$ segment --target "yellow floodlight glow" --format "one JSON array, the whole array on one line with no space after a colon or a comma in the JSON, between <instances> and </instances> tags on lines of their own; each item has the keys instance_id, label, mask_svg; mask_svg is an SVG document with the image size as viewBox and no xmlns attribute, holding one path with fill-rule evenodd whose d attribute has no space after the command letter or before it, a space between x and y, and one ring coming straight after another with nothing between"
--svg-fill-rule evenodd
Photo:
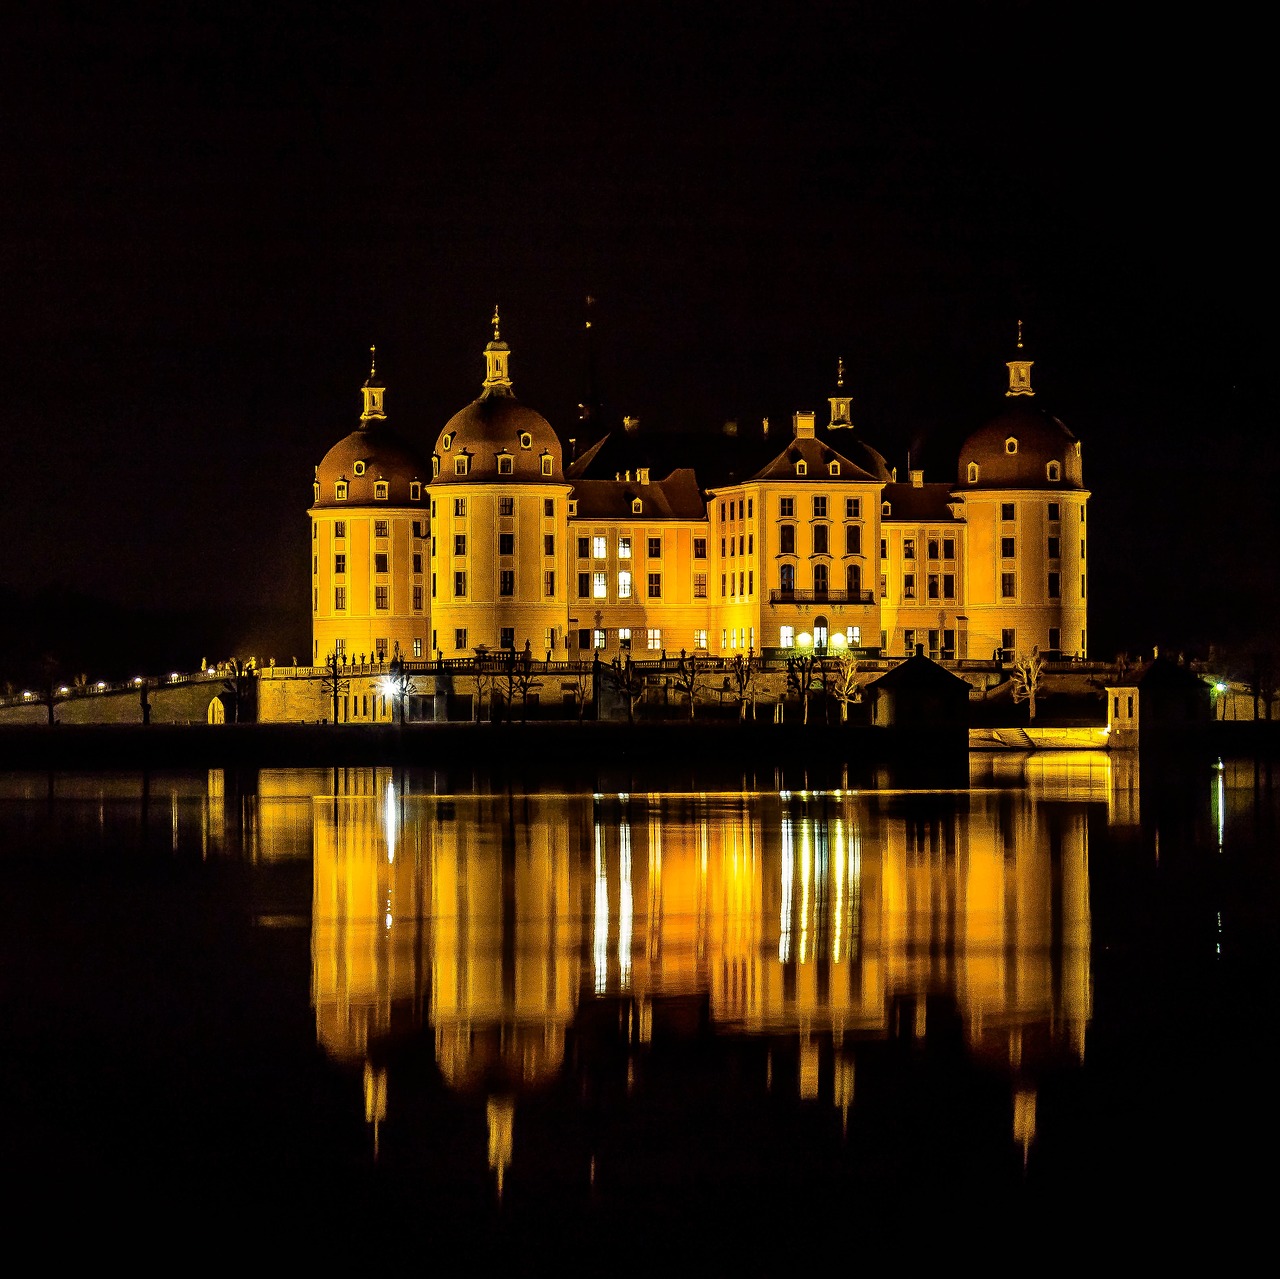
<instances>
[{"instance_id":1,"label":"yellow floodlight glow","mask_svg":"<svg viewBox=\"0 0 1280 1279\"><path fill-rule=\"evenodd\" d=\"M810 633L806 632L801 632L796 639L796 646L799 648L808 648L812 646L812 637Z\"/></svg>"},{"instance_id":2,"label":"yellow floodlight glow","mask_svg":"<svg viewBox=\"0 0 1280 1279\"><path fill-rule=\"evenodd\" d=\"M830 636L829 645L832 649L838 650L847 647L847 639L843 633L837 631Z\"/></svg>"}]
</instances>

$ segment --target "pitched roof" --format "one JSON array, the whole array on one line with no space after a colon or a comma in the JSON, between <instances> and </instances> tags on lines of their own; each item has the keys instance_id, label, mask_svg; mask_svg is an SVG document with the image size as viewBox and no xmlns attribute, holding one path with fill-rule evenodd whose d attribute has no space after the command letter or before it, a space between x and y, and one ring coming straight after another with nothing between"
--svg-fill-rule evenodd
<instances>
[{"instance_id":1,"label":"pitched roof","mask_svg":"<svg viewBox=\"0 0 1280 1279\"><path fill-rule=\"evenodd\" d=\"M884 485L881 500L890 504L889 520L898 520L958 523L947 504L953 500L953 486L948 483L928 483L918 486L908 483L897 482Z\"/></svg>"},{"instance_id":2,"label":"pitched roof","mask_svg":"<svg viewBox=\"0 0 1280 1279\"><path fill-rule=\"evenodd\" d=\"M633 517L633 501L640 499L643 519L706 520L706 507L693 470L686 467L674 470L664 479L643 484L635 480L604 480L582 479L574 480L571 496L578 502L577 517L607 519Z\"/></svg>"}]
</instances>

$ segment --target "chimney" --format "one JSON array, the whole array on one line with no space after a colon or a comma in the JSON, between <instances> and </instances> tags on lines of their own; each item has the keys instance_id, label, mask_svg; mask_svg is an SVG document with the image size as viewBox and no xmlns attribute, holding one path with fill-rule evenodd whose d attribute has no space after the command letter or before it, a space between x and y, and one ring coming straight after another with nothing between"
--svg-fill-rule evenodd
<instances>
[{"instance_id":1,"label":"chimney","mask_svg":"<svg viewBox=\"0 0 1280 1279\"><path fill-rule=\"evenodd\" d=\"M923 471L918 469L914 469L909 472L911 485L914 487L922 487L923 483Z\"/></svg>"},{"instance_id":2,"label":"chimney","mask_svg":"<svg viewBox=\"0 0 1280 1279\"><path fill-rule=\"evenodd\" d=\"M637 469L637 480L642 485L648 485L650 481L649 479L650 471L648 467L642 467Z\"/></svg>"},{"instance_id":3,"label":"chimney","mask_svg":"<svg viewBox=\"0 0 1280 1279\"><path fill-rule=\"evenodd\" d=\"M814 438L815 432L815 415L813 411L805 412L797 411L793 417L794 434L796 439Z\"/></svg>"}]
</instances>

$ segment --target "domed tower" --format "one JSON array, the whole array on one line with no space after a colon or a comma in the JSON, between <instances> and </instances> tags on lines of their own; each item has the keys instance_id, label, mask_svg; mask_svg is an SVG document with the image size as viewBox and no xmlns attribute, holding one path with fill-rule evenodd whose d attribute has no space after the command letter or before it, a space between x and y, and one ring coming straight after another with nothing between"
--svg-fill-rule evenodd
<instances>
[{"instance_id":1,"label":"domed tower","mask_svg":"<svg viewBox=\"0 0 1280 1279\"><path fill-rule=\"evenodd\" d=\"M363 407L358 428L332 447L316 468L311 511L313 574L313 664L323 665L335 651L350 661L388 661L398 644L404 658L423 657L428 619L424 567L427 533L426 467L421 457L388 427L384 407L384 387L373 364L363 388Z\"/></svg>"},{"instance_id":2,"label":"domed tower","mask_svg":"<svg viewBox=\"0 0 1280 1279\"><path fill-rule=\"evenodd\" d=\"M1028 653L1034 645L1043 652L1087 655L1086 508L1089 494L1082 481L1081 444L1061 421L1036 405L1031 380L1032 361L1024 358L1021 325L1019 321L1016 359L1008 361L1009 384L1006 409L967 438L960 452L958 482L954 493L967 526L966 605L969 656L982 657L997 649Z\"/></svg>"},{"instance_id":3,"label":"domed tower","mask_svg":"<svg viewBox=\"0 0 1280 1279\"><path fill-rule=\"evenodd\" d=\"M481 647L523 649L526 642L538 657L562 647L567 623L567 593L563 570L570 486L565 480L561 445L548 420L515 399L508 369L510 349L500 337L499 314L495 307L492 339L485 347L486 375L481 396L452 417L437 439L432 458L432 644L446 657L461 656Z\"/></svg>"}]
</instances>

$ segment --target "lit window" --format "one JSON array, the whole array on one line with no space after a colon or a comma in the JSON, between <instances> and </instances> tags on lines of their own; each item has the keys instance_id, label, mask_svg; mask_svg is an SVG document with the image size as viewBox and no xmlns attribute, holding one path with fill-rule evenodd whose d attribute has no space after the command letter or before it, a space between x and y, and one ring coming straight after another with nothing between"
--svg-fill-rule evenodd
<instances>
[{"instance_id":1,"label":"lit window","mask_svg":"<svg viewBox=\"0 0 1280 1279\"><path fill-rule=\"evenodd\" d=\"M598 559L602 559L606 558L607 552L607 540L605 536L595 536L593 539L593 558Z\"/></svg>"},{"instance_id":2,"label":"lit window","mask_svg":"<svg viewBox=\"0 0 1280 1279\"><path fill-rule=\"evenodd\" d=\"M647 648L652 651L659 651L662 647L662 633L660 628L648 628L647 633Z\"/></svg>"},{"instance_id":3,"label":"lit window","mask_svg":"<svg viewBox=\"0 0 1280 1279\"><path fill-rule=\"evenodd\" d=\"M618 599L629 599L632 595L632 573L628 570L621 570L618 575Z\"/></svg>"},{"instance_id":4,"label":"lit window","mask_svg":"<svg viewBox=\"0 0 1280 1279\"><path fill-rule=\"evenodd\" d=\"M387 610L389 607L389 588L385 586L380 586L375 588L375 608L379 610Z\"/></svg>"},{"instance_id":5,"label":"lit window","mask_svg":"<svg viewBox=\"0 0 1280 1279\"><path fill-rule=\"evenodd\" d=\"M503 597L510 597L514 596L515 578L514 570L500 570L499 595Z\"/></svg>"},{"instance_id":6,"label":"lit window","mask_svg":"<svg viewBox=\"0 0 1280 1279\"><path fill-rule=\"evenodd\" d=\"M603 650L606 646L606 631L600 627L593 630L593 648Z\"/></svg>"},{"instance_id":7,"label":"lit window","mask_svg":"<svg viewBox=\"0 0 1280 1279\"><path fill-rule=\"evenodd\" d=\"M593 597L599 599L607 598L607 573L603 571L594 572L593 579Z\"/></svg>"},{"instance_id":8,"label":"lit window","mask_svg":"<svg viewBox=\"0 0 1280 1279\"><path fill-rule=\"evenodd\" d=\"M708 647L708 633L706 629L695 629L693 639L693 646L695 650L706 650Z\"/></svg>"},{"instance_id":9,"label":"lit window","mask_svg":"<svg viewBox=\"0 0 1280 1279\"><path fill-rule=\"evenodd\" d=\"M423 642L421 638L414 638L412 642L412 654L414 658L421 658L423 655Z\"/></svg>"},{"instance_id":10,"label":"lit window","mask_svg":"<svg viewBox=\"0 0 1280 1279\"><path fill-rule=\"evenodd\" d=\"M618 633L618 646L620 650L627 651L631 649L631 632L630 628L619 628Z\"/></svg>"},{"instance_id":11,"label":"lit window","mask_svg":"<svg viewBox=\"0 0 1280 1279\"><path fill-rule=\"evenodd\" d=\"M384 481L377 481L375 484L375 490L374 494L375 500L384 501L388 499L388 484Z\"/></svg>"},{"instance_id":12,"label":"lit window","mask_svg":"<svg viewBox=\"0 0 1280 1279\"><path fill-rule=\"evenodd\" d=\"M782 625L780 628L780 647L785 648L790 648L794 647L794 627L790 625Z\"/></svg>"},{"instance_id":13,"label":"lit window","mask_svg":"<svg viewBox=\"0 0 1280 1279\"><path fill-rule=\"evenodd\" d=\"M631 545L631 538L628 536L619 536L618 541L617 555L619 559L630 559L632 554Z\"/></svg>"},{"instance_id":14,"label":"lit window","mask_svg":"<svg viewBox=\"0 0 1280 1279\"><path fill-rule=\"evenodd\" d=\"M707 598L707 575L704 573L696 573L693 578L693 596L697 599L703 599Z\"/></svg>"}]
</instances>

